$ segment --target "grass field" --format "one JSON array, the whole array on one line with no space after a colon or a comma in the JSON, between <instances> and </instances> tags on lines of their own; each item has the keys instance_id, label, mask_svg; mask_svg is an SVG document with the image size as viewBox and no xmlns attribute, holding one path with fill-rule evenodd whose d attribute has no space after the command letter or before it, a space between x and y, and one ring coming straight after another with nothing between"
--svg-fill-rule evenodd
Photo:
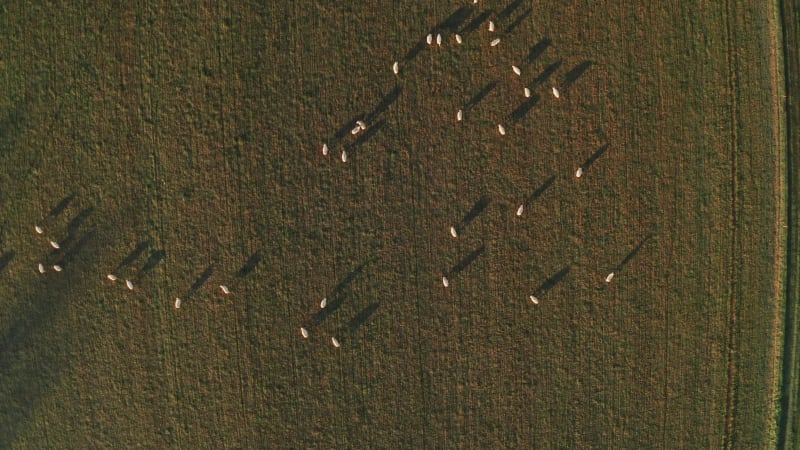
<instances>
[{"instance_id":1,"label":"grass field","mask_svg":"<svg viewBox=\"0 0 800 450\"><path fill-rule=\"evenodd\" d=\"M522 448L765 448L794 443L786 409L795 395L786 374L798 373L783 357L787 307L798 265L787 225L796 222L790 155L797 159L797 135L787 134L797 109L787 111L784 56L786 5L738 0L727 2L493 2L374 2L193 2L184 6L137 1L119 10L98 2L0 5L0 421L0 447L25 447ZM448 234L482 198L489 204L461 227L457 240ZM133 292L104 279L114 269L137 284ZM446 41L441 48L423 42L438 23ZM62 263L63 273L37 274L38 262ZM369 122L361 139L348 132L357 117ZM149 243L135 260L120 266L139 243ZM334 304L320 316L319 301L328 295ZM65 243L57 253L48 246L48 238ZM50 211L74 194L62 213ZM590 160L581 179L573 174ZM220 283L234 292L223 297Z\"/></svg>"}]
</instances>

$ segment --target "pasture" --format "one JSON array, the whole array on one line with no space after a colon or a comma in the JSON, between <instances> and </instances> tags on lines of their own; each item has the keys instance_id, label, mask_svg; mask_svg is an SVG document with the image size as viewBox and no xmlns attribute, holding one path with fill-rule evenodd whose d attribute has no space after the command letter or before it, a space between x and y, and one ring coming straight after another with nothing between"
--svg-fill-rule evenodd
<instances>
[{"instance_id":1,"label":"pasture","mask_svg":"<svg viewBox=\"0 0 800 450\"><path fill-rule=\"evenodd\" d=\"M119 8L100 2L0 5L0 447L545 448L766 448L779 442L787 262L787 143L781 10L778 4L736 0L720 5L673 1L634 5L572 1L308 2L193 2L180 6L140 0ZM425 43L427 34L442 35L442 45ZM364 120L367 129L352 135L356 120Z\"/></svg>"}]
</instances>

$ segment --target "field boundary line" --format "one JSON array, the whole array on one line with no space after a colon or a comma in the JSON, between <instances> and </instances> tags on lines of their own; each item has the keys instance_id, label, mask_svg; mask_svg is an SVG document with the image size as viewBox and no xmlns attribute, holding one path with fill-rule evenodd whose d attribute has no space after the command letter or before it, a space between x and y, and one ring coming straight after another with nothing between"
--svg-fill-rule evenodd
<instances>
[{"instance_id":1,"label":"field boundary line","mask_svg":"<svg viewBox=\"0 0 800 450\"><path fill-rule=\"evenodd\" d=\"M796 412L798 401L798 361L795 349L800 345L798 330L800 319L797 308L800 297L800 237L796 221L800 220L800 208L796 203L800 195L800 183L797 179L800 175L800 134L797 129L800 125L800 97L797 93L800 88L800 54L798 34L800 30L800 0L777 0L782 30L785 93L786 163L785 173L786 179L786 216L787 222L786 245L786 265L784 335L781 369L780 402L777 436L777 449L800 448L800 443L794 442L799 425Z\"/></svg>"}]
</instances>

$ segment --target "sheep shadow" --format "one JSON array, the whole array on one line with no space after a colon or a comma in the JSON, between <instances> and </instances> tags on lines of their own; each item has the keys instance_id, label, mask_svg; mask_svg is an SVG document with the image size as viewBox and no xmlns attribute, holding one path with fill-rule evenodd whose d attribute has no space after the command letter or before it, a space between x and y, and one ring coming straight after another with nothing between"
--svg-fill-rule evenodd
<instances>
[{"instance_id":1,"label":"sheep shadow","mask_svg":"<svg viewBox=\"0 0 800 450\"><path fill-rule=\"evenodd\" d=\"M4 255L0 257L0 272L2 272L10 263L14 258L15 258L16 254L13 250L2 254Z\"/></svg>"},{"instance_id":2,"label":"sheep shadow","mask_svg":"<svg viewBox=\"0 0 800 450\"><path fill-rule=\"evenodd\" d=\"M379 308L380 304L378 303L373 303L365 308L356 315L347 325L348 330L352 333L356 332L360 326L364 324L377 309Z\"/></svg>"},{"instance_id":3,"label":"sheep shadow","mask_svg":"<svg viewBox=\"0 0 800 450\"><path fill-rule=\"evenodd\" d=\"M83 210L71 220L67 226L67 230L68 234L75 234L78 230L85 222L94 211L94 207L90 207Z\"/></svg>"},{"instance_id":4,"label":"sheep shadow","mask_svg":"<svg viewBox=\"0 0 800 450\"><path fill-rule=\"evenodd\" d=\"M365 121L368 123L372 121L379 115L387 110L399 97L402 92L402 87L396 86L393 90L383 97L381 101L372 112L371 112L366 116Z\"/></svg>"},{"instance_id":5,"label":"sheep shadow","mask_svg":"<svg viewBox=\"0 0 800 450\"><path fill-rule=\"evenodd\" d=\"M122 261L114 270L115 272L121 269L130 265L135 261L143 254L146 249L150 247L151 243L148 239L145 241L140 241L137 245Z\"/></svg>"},{"instance_id":6,"label":"sheep shadow","mask_svg":"<svg viewBox=\"0 0 800 450\"><path fill-rule=\"evenodd\" d=\"M582 62L568 72L565 76L565 80L563 85L566 90L575 83L580 77L584 75L587 70L593 65L593 61L587 60Z\"/></svg>"},{"instance_id":7,"label":"sheep shadow","mask_svg":"<svg viewBox=\"0 0 800 450\"><path fill-rule=\"evenodd\" d=\"M562 60L559 60L549 65L530 83L529 88L533 90L548 80L562 64Z\"/></svg>"},{"instance_id":8,"label":"sheep shadow","mask_svg":"<svg viewBox=\"0 0 800 450\"><path fill-rule=\"evenodd\" d=\"M648 235L630 252L626 256L613 270L615 273L620 271L626 267L631 261L633 259L638 255L642 248L654 235Z\"/></svg>"},{"instance_id":9,"label":"sheep shadow","mask_svg":"<svg viewBox=\"0 0 800 450\"><path fill-rule=\"evenodd\" d=\"M549 38L544 38L534 45L530 50L528 56L528 62L532 64L552 45L552 40Z\"/></svg>"},{"instance_id":10,"label":"sheep shadow","mask_svg":"<svg viewBox=\"0 0 800 450\"><path fill-rule=\"evenodd\" d=\"M523 0L514 0L507 6L503 10L498 13L497 17L501 20L506 18L510 16L523 2Z\"/></svg>"},{"instance_id":11,"label":"sheep shadow","mask_svg":"<svg viewBox=\"0 0 800 450\"><path fill-rule=\"evenodd\" d=\"M435 26L433 32L441 30L452 33L456 32L461 25L466 21L473 12L473 8L465 5L454 11L451 15Z\"/></svg>"},{"instance_id":12,"label":"sheep shadow","mask_svg":"<svg viewBox=\"0 0 800 450\"><path fill-rule=\"evenodd\" d=\"M474 250L469 253L450 269L447 275L455 275L463 271L481 255L486 251L485 245L481 245L481 246Z\"/></svg>"},{"instance_id":13,"label":"sheep shadow","mask_svg":"<svg viewBox=\"0 0 800 450\"><path fill-rule=\"evenodd\" d=\"M534 295L538 297L544 294L555 286L564 279L569 272L572 266L567 265L556 273L547 279L534 291Z\"/></svg>"},{"instance_id":14,"label":"sheep shadow","mask_svg":"<svg viewBox=\"0 0 800 450\"><path fill-rule=\"evenodd\" d=\"M522 119L537 105L541 98L539 94L533 94L530 98L525 101L519 106L512 111L509 115L509 119L515 122Z\"/></svg>"},{"instance_id":15,"label":"sheep shadow","mask_svg":"<svg viewBox=\"0 0 800 450\"><path fill-rule=\"evenodd\" d=\"M239 270L236 274L240 277L244 277L254 271L257 266L263 259L259 249L254 253L253 253Z\"/></svg>"},{"instance_id":16,"label":"sheep shadow","mask_svg":"<svg viewBox=\"0 0 800 450\"><path fill-rule=\"evenodd\" d=\"M55 217L63 213L73 200L75 199L76 195L75 193L71 193L64 198L58 203L53 207L49 213L49 216Z\"/></svg>"},{"instance_id":17,"label":"sheep shadow","mask_svg":"<svg viewBox=\"0 0 800 450\"><path fill-rule=\"evenodd\" d=\"M205 284L210 278L214 272L215 266L213 263L208 266L204 270L195 281L190 288L190 292L195 292Z\"/></svg>"},{"instance_id":18,"label":"sheep shadow","mask_svg":"<svg viewBox=\"0 0 800 450\"><path fill-rule=\"evenodd\" d=\"M505 28L504 33L507 34L513 33L526 18L532 13L532 9L528 8L525 12L518 17Z\"/></svg>"},{"instance_id":19,"label":"sheep shadow","mask_svg":"<svg viewBox=\"0 0 800 450\"><path fill-rule=\"evenodd\" d=\"M535 190L534 190L532 194L526 198L526 203L530 203L536 200L548 189L553 185L556 179L556 176L552 176L543 182L544 183Z\"/></svg>"},{"instance_id":20,"label":"sheep shadow","mask_svg":"<svg viewBox=\"0 0 800 450\"><path fill-rule=\"evenodd\" d=\"M456 228L459 231L467 226L479 215L488 207L491 202L491 198L487 196L483 196L476 202L468 213L461 219Z\"/></svg>"},{"instance_id":21,"label":"sheep shadow","mask_svg":"<svg viewBox=\"0 0 800 450\"><path fill-rule=\"evenodd\" d=\"M589 169L589 167L607 151L609 147L609 144L605 144L597 150L580 166L584 171Z\"/></svg>"},{"instance_id":22,"label":"sheep shadow","mask_svg":"<svg viewBox=\"0 0 800 450\"><path fill-rule=\"evenodd\" d=\"M477 105L483 99L497 86L497 82L494 81L489 83L485 86L477 93L465 104L463 108L465 111L470 109Z\"/></svg>"},{"instance_id":23,"label":"sheep shadow","mask_svg":"<svg viewBox=\"0 0 800 450\"><path fill-rule=\"evenodd\" d=\"M162 249L152 251L145 263L142 267L140 273L145 274L153 270L163 259L166 255L166 252Z\"/></svg>"},{"instance_id":24,"label":"sheep shadow","mask_svg":"<svg viewBox=\"0 0 800 450\"><path fill-rule=\"evenodd\" d=\"M493 14L494 10L492 9L488 9L476 17L468 23L465 27L461 29L460 33L465 34L470 33L476 30Z\"/></svg>"}]
</instances>

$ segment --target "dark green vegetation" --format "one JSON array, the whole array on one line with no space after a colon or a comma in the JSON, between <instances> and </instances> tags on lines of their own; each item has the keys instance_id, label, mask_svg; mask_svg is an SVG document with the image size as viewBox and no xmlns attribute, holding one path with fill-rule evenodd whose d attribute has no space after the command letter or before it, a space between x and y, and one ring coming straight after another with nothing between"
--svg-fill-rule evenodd
<instances>
[{"instance_id":1,"label":"dark green vegetation","mask_svg":"<svg viewBox=\"0 0 800 450\"><path fill-rule=\"evenodd\" d=\"M307 2L168 5L135 2L120 11L92 1L71 6L4 5L0 11L0 255L10 255L0 276L0 447L252 447L262 443L277 447L765 448L780 442L783 332L786 284L786 125L780 7L749 1L694 6L692 2L647 2L637 7L581 2L523 2L503 18L508 2L480 2L458 30L491 8L503 42L491 49L485 21L458 46L448 32L445 47L412 51L431 29L461 7L460 2ZM56 256L32 228L69 194L75 195L62 213L45 221L49 238L73 236L63 274L38 275L36 263ZM342 141L330 138L344 125L373 111L398 86L400 95L368 123L376 133L359 144L346 127ZM141 242L151 243L119 274L137 279L133 293L103 279ZM298 329L313 320L320 300L344 280L332 311L303 341ZM490 201L453 240L448 233L483 197ZM532 89L539 100L523 108L522 88L543 73L551 75ZM483 90L487 94L456 123L455 112ZM573 172L594 154L599 155L579 180ZM538 192L519 219L514 214L520 202ZM441 274L462 265L444 290ZM610 285L602 280L613 268L621 268ZM350 146L346 165L337 159L343 146ZM234 291L224 298L215 286L224 283ZM399 77L389 70L394 59L402 61ZM239 273L257 251L262 260ZM563 89L558 101L548 91L553 84ZM322 142L331 144L332 156L321 156ZM209 279L188 295L204 271ZM172 308L176 294L184 299L181 310Z\"/></svg>"}]
</instances>

